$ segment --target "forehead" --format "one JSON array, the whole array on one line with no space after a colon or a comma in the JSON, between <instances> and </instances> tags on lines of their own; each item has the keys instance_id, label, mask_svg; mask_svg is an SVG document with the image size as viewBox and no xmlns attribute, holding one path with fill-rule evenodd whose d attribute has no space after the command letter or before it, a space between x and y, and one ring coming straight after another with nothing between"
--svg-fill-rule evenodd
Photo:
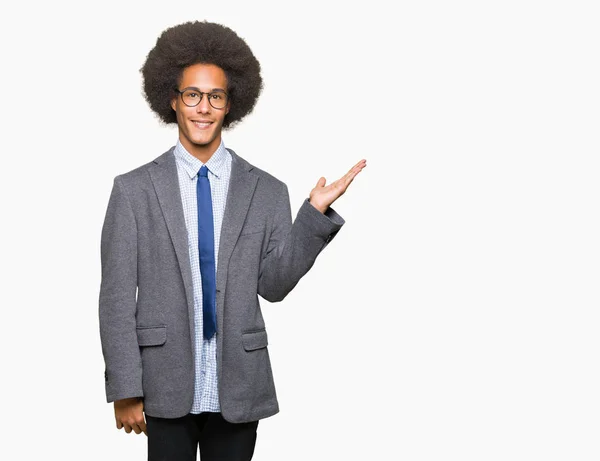
<instances>
[{"instance_id":1,"label":"forehead","mask_svg":"<svg viewBox=\"0 0 600 461\"><path fill-rule=\"evenodd\" d=\"M204 64L200 63L189 66L183 70L180 86L182 88L191 87L195 87L201 90L223 89L227 89L227 81L225 73L220 67L212 64Z\"/></svg>"}]
</instances>

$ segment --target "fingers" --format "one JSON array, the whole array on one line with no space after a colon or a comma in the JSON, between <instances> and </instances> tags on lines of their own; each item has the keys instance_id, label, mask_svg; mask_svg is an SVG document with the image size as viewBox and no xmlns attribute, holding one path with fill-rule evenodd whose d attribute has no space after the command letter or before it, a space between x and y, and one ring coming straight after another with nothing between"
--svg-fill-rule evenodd
<instances>
[{"instance_id":1,"label":"fingers","mask_svg":"<svg viewBox=\"0 0 600 461\"><path fill-rule=\"evenodd\" d=\"M357 164L353 166L345 176L345 177L349 177L353 179L366 165L366 159L361 159Z\"/></svg>"},{"instance_id":2,"label":"fingers","mask_svg":"<svg viewBox=\"0 0 600 461\"><path fill-rule=\"evenodd\" d=\"M365 167L363 166L366 166L366 159L362 159L350 170L352 170L358 167L359 168L361 169Z\"/></svg>"},{"instance_id":3,"label":"fingers","mask_svg":"<svg viewBox=\"0 0 600 461\"><path fill-rule=\"evenodd\" d=\"M354 178L366 165L366 160L364 159L362 160L361 160L356 164L343 176L338 180L346 184L349 184Z\"/></svg>"},{"instance_id":4,"label":"fingers","mask_svg":"<svg viewBox=\"0 0 600 461\"><path fill-rule=\"evenodd\" d=\"M356 176L366 165L366 161L367 160L363 159L353 166L345 176L341 178L343 182L346 187L351 183Z\"/></svg>"},{"instance_id":5,"label":"fingers","mask_svg":"<svg viewBox=\"0 0 600 461\"><path fill-rule=\"evenodd\" d=\"M350 169L346 175L353 174L351 173L358 172L363 169L366 165L366 159L363 159L358 162Z\"/></svg>"},{"instance_id":6,"label":"fingers","mask_svg":"<svg viewBox=\"0 0 600 461\"><path fill-rule=\"evenodd\" d=\"M351 168L345 175L335 182L335 187L341 188L341 193L344 193L347 188L354 179L359 172L366 166L366 161L364 158Z\"/></svg>"},{"instance_id":7,"label":"fingers","mask_svg":"<svg viewBox=\"0 0 600 461\"><path fill-rule=\"evenodd\" d=\"M336 187L342 186L343 190L349 185L356 176L366 165L366 159L362 159L356 164L343 176L329 185L330 186L335 188ZM316 185L317 189L318 188L324 187L326 183L326 179L322 176L318 181Z\"/></svg>"},{"instance_id":8,"label":"fingers","mask_svg":"<svg viewBox=\"0 0 600 461\"><path fill-rule=\"evenodd\" d=\"M129 434L133 431L133 432L137 434L141 434L142 432L147 435L147 430L145 422L140 422L142 423L133 423L129 424L125 423L121 425L122 426L117 428L119 429L124 428L125 432Z\"/></svg>"},{"instance_id":9,"label":"fingers","mask_svg":"<svg viewBox=\"0 0 600 461\"><path fill-rule=\"evenodd\" d=\"M123 428L129 435L132 431L137 434L141 434L142 432L147 435L147 430L146 423L142 415L141 419L137 418L132 418L126 421L117 420L117 429Z\"/></svg>"}]
</instances>

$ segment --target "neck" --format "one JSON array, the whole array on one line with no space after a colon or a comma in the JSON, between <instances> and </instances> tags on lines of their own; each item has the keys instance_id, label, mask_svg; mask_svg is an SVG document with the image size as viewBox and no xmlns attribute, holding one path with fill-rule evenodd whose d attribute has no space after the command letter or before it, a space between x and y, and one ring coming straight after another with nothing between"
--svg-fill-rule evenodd
<instances>
[{"instance_id":1,"label":"neck","mask_svg":"<svg viewBox=\"0 0 600 461\"><path fill-rule=\"evenodd\" d=\"M221 142L220 136L208 144L201 145L192 143L188 139L181 135L179 139L185 149L192 155L199 160L204 164L211 158L218 148Z\"/></svg>"}]
</instances>

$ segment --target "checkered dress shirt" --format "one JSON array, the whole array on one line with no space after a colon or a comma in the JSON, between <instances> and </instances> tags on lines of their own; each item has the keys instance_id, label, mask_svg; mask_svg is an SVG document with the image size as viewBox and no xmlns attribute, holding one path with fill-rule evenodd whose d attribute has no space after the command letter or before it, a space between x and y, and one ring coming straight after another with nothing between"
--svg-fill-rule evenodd
<instances>
[{"instance_id":1,"label":"checkered dress shirt","mask_svg":"<svg viewBox=\"0 0 600 461\"><path fill-rule=\"evenodd\" d=\"M209 340L203 339L203 323L202 288L198 249L197 196L196 192L197 173L204 164L188 152L178 140L174 150L176 161L181 195L185 220L188 236L188 243L193 285L195 318L194 319L196 336L194 340L195 354L195 370L194 397L191 413L212 412L220 412L218 389L218 382L216 349L217 333ZM211 190L214 226L215 267L218 267L218 253L221 229L231 171L231 156L221 140L219 147L206 163Z\"/></svg>"}]
</instances>

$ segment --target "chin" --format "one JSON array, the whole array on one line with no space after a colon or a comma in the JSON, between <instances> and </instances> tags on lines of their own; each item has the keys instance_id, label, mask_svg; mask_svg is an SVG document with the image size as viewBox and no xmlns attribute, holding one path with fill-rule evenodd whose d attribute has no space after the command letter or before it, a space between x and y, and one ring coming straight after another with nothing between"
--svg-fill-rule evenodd
<instances>
[{"instance_id":1,"label":"chin","mask_svg":"<svg viewBox=\"0 0 600 461\"><path fill-rule=\"evenodd\" d=\"M209 139L203 138L199 139L194 139L192 140L195 145L200 146L206 146L212 143L215 140L212 138Z\"/></svg>"}]
</instances>

